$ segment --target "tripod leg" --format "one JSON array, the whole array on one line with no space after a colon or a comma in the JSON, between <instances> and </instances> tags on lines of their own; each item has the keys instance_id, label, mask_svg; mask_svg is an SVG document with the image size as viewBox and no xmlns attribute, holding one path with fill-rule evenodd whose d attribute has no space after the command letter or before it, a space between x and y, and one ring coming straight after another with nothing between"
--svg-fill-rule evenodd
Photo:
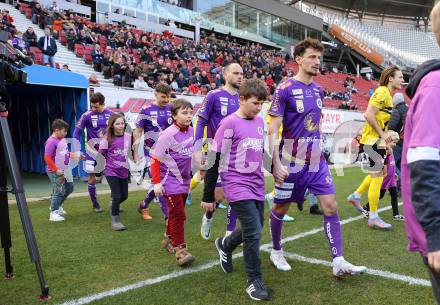
<instances>
[{"instance_id":1,"label":"tripod leg","mask_svg":"<svg viewBox=\"0 0 440 305\"><path fill-rule=\"evenodd\" d=\"M16 157L9 127L6 116L0 114L0 135L6 163L8 166L10 174L12 187L14 189L18 208L24 232L31 261L35 263L37 273L40 285L41 291L40 299L45 300L49 298L48 291L49 293L49 288L46 283L41 265L39 253L35 237L31 220L28 209L19 167Z\"/></svg>"},{"instance_id":2,"label":"tripod leg","mask_svg":"<svg viewBox=\"0 0 440 305\"><path fill-rule=\"evenodd\" d=\"M11 262L10 253L10 249L12 245L11 241L11 237L9 215L9 211L7 195L7 181L6 177L7 171L5 165L3 150L3 148L0 144L0 229L1 245L4 250L5 264L5 279L13 279L13 268Z\"/></svg>"}]
</instances>

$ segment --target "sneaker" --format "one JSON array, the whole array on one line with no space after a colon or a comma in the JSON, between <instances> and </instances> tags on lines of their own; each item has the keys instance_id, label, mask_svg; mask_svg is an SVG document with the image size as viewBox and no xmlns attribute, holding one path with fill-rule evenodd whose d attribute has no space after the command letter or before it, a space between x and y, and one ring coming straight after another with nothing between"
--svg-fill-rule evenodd
<instances>
[{"instance_id":1,"label":"sneaker","mask_svg":"<svg viewBox=\"0 0 440 305\"><path fill-rule=\"evenodd\" d=\"M246 291L251 299L259 301L260 300L268 300L269 296L267 290L264 285L261 279L257 279L251 282L248 281Z\"/></svg>"},{"instance_id":2,"label":"sneaker","mask_svg":"<svg viewBox=\"0 0 440 305\"><path fill-rule=\"evenodd\" d=\"M200 232L203 239L208 240L209 240L211 236L211 232L212 218L211 219L207 219L205 214L204 213L202 220L202 222Z\"/></svg>"},{"instance_id":3,"label":"sneaker","mask_svg":"<svg viewBox=\"0 0 440 305\"><path fill-rule=\"evenodd\" d=\"M172 243L171 236L164 234L164 235L163 239L161 243L164 248L171 254L173 254L175 253L175 249L172 245Z\"/></svg>"},{"instance_id":4,"label":"sneaker","mask_svg":"<svg viewBox=\"0 0 440 305\"><path fill-rule=\"evenodd\" d=\"M215 245L219 255L220 266L225 273L230 273L233 271L232 258L232 253L228 253L224 250L223 249L223 244L224 238L217 238L215 241Z\"/></svg>"},{"instance_id":5,"label":"sneaker","mask_svg":"<svg viewBox=\"0 0 440 305\"><path fill-rule=\"evenodd\" d=\"M58 214L63 217L67 214L67 213L63 208L61 205L58 210Z\"/></svg>"},{"instance_id":6,"label":"sneaker","mask_svg":"<svg viewBox=\"0 0 440 305\"><path fill-rule=\"evenodd\" d=\"M100 206L95 206L97 207L93 207L93 211L96 213L102 213L103 211Z\"/></svg>"},{"instance_id":7,"label":"sneaker","mask_svg":"<svg viewBox=\"0 0 440 305\"><path fill-rule=\"evenodd\" d=\"M405 221L405 216L398 214L393 216L393 220L400 221Z\"/></svg>"},{"instance_id":8,"label":"sneaker","mask_svg":"<svg viewBox=\"0 0 440 305\"><path fill-rule=\"evenodd\" d=\"M186 266L190 264L195 260L195 256L192 255L187 249L186 244L183 244L175 248L175 254L177 262L179 266Z\"/></svg>"},{"instance_id":9,"label":"sneaker","mask_svg":"<svg viewBox=\"0 0 440 305\"><path fill-rule=\"evenodd\" d=\"M192 205L192 193L189 193L186 200L185 204L188 205Z\"/></svg>"},{"instance_id":10,"label":"sneaker","mask_svg":"<svg viewBox=\"0 0 440 305\"><path fill-rule=\"evenodd\" d=\"M50 216L49 221L56 222L63 221L66 219L58 213L58 210L57 210L50 212Z\"/></svg>"},{"instance_id":11,"label":"sneaker","mask_svg":"<svg viewBox=\"0 0 440 305\"><path fill-rule=\"evenodd\" d=\"M232 231L230 231L226 230L224 237L226 238L227 237L232 234Z\"/></svg>"},{"instance_id":12,"label":"sneaker","mask_svg":"<svg viewBox=\"0 0 440 305\"><path fill-rule=\"evenodd\" d=\"M368 269L364 266L356 266L348 262L343 258L342 257L338 257L333 260L332 266L333 268L333 275L336 277L341 277L345 275L357 275L365 273Z\"/></svg>"},{"instance_id":13,"label":"sneaker","mask_svg":"<svg viewBox=\"0 0 440 305\"><path fill-rule=\"evenodd\" d=\"M385 222L379 217L374 217L376 218L369 218L368 221L368 226L371 228L386 230L390 230L392 227L392 225Z\"/></svg>"},{"instance_id":14,"label":"sneaker","mask_svg":"<svg viewBox=\"0 0 440 305\"><path fill-rule=\"evenodd\" d=\"M227 209L227 206L222 203L219 203L217 207L219 209Z\"/></svg>"},{"instance_id":15,"label":"sneaker","mask_svg":"<svg viewBox=\"0 0 440 305\"><path fill-rule=\"evenodd\" d=\"M280 271L290 271L291 269L291 267L286 260L283 254L283 251L281 250L276 250L272 249L270 255L270 260L273 265Z\"/></svg>"},{"instance_id":16,"label":"sneaker","mask_svg":"<svg viewBox=\"0 0 440 305\"><path fill-rule=\"evenodd\" d=\"M361 200L361 197L357 195L354 192L347 197L347 201L351 204L352 204L355 209L361 214L365 216L363 217L368 217L368 212L363 208Z\"/></svg>"},{"instance_id":17,"label":"sneaker","mask_svg":"<svg viewBox=\"0 0 440 305\"><path fill-rule=\"evenodd\" d=\"M286 214L285 214L283 218L283 221L286 222L291 222L295 220L294 217L290 216Z\"/></svg>"},{"instance_id":18,"label":"sneaker","mask_svg":"<svg viewBox=\"0 0 440 305\"><path fill-rule=\"evenodd\" d=\"M323 212L320 210L319 205L315 204L317 205L312 205L310 208L310 214L315 215L323 215Z\"/></svg>"}]
</instances>

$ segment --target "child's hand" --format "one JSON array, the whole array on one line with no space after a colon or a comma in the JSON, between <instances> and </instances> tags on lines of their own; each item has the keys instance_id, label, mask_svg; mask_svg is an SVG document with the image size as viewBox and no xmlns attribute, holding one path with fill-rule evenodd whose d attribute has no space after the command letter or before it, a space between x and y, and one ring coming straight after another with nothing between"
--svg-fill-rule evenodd
<instances>
[{"instance_id":1,"label":"child's hand","mask_svg":"<svg viewBox=\"0 0 440 305\"><path fill-rule=\"evenodd\" d=\"M64 172L61 170L57 169L56 171L56 175L59 176L63 176Z\"/></svg>"},{"instance_id":2,"label":"child's hand","mask_svg":"<svg viewBox=\"0 0 440 305\"><path fill-rule=\"evenodd\" d=\"M153 188L154 192L157 197L163 195L164 193L164 189L161 183L157 183L159 184L154 184Z\"/></svg>"}]
</instances>

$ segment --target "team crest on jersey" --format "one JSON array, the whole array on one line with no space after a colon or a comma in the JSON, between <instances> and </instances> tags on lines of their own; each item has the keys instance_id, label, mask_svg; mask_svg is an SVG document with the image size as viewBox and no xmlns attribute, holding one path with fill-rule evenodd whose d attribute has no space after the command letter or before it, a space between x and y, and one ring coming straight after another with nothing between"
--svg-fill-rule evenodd
<instances>
[{"instance_id":1,"label":"team crest on jersey","mask_svg":"<svg viewBox=\"0 0 440 305\"><path fill-rule=\"evenodd\" d=\"M293 95L303 95L303 90L301 89L293 89L292 92Z\"/></svg>"},{"instance_id":2,"label":"team crest on jersey","mask_svg":"<svg viewBox=\"0 0 440 305\"><path fill-rule=\"evenodd\" d=\"M259 135L263 135L263 128L262 127L258 127L257 130L257 131Z\"/></svg>"},{"instance_id":3,"label":"team crest on jersey","mask_svg":"<svg viewBox=\"0 0 440 305\"><path fill-rule=\"evenodd\" d=\"M221 102L221 114L222 116L226 116L227 115L228 105L227 101L226 99L226 103L222 101Z\"/></svg>"},{"instance_id":4,"label":"team crest on jersey","mask_svg":"<svg viewBox=\"0 0 440 305\"><path fill-rule=\"evenodd\" d=\"M299 113L303 113L304 111L304 107L303 100L296 100L296 104L297 112Z\"/></svg>"},{"instance_id":5,"label":"team crest on jersey","mask_svg":"<svg viewBox=\"0 0 440 305\"><path fill-rule=\"evenodd\" d=\"M317 106L321 109L323 105L322 106L322 101L319 97L317 100Z\"/></svg>"},{"instance_id":6,"label":"team crest on jersey","mask_svg":"<svg viewBox=\"0 0 440 305\"><path fill-rule=\"evenodd\" d=\"M172 123L172 118L170 117L169 116L168 120L167 120L169 125L173 124Z\"/></svg>"},{"instance_id":7,"label":"team crest on jersey","mask_svg":"<svg viewBox=\"0 0 440 305\"><path fill-rule=\"evenodd\" d=\"M308 97L311 97L313 94L311 90L310 89L306 89L305 91L305 95Z\"/></svg>"},{"instance_id":8,"label":"team crest on jersey","mask_svg":"<svg viewBox=\"0 0 440 305\"><path fill-rule=\"evenodd\" d=\"M319 126L319 124L315 124L313 121L313 113L309 113L306 117L304 121L304 127L310 132L314 132L318 130Z\"/></svg>"}]
</instances>

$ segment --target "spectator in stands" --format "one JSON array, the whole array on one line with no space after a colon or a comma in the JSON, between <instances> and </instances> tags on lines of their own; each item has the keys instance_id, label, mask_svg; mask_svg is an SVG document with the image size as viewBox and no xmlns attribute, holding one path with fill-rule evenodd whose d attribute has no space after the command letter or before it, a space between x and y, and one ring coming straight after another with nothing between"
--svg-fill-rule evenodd
<instances>
[{"instance_id":1,"label":"spectator in stands","mask_svg":"<svg viewBox=\"0 0 440 305\"><path fill-rule=\"evenodd\" d=\"M13 24L14 20L9 14L9 11L7 10L3 10L2 15L3 13L3 21L11 25Z\"/></svg>"},{"instance_id":2,"label":"spectator in stands","mask_svg":"<svg viewBox=\"0 0 440 305\"><path fill-rule=\"evenodd\" d=\"M217 87L221 87L223 84L223 79L220 74L216 74L215 77L214 81Z\"/></svg>"},{"instance_id":3,"label":"spectator in stands","mask_svg":"<svg viewBox=\"0 0 440 305\"><path fill-rule=\"evenodd\" d=\"M89 84L95 86L100 86L100 84L96 74L94 73L92 73L89 78Z\"/></svg>"},{"instance_id":4,"label":"spectator in stands","mask_svg":"<svg viewBox=\"0 0 440 305\"><path fill-rule=\"evenodd\" d=\"M49 11L58 13L60 12L60 8L58 6L56 1L53 1L51 5L49 7Z\"/></svg>"},{"instance_id":5,"label":"spectator in stands","mask_svg":"<svg viewBox=\"0 0 440 305\"><path fill-rule=\"evenodd\" d=\"M198 85L196 84L198 83L191 83L193 84L189 85L186 93L192 95L199 95L200 93L200 89Z\"/></svg>"},{"instance_id":6,"label":"spectator in stands","mask_svg":"<svg viewBox=\"0 0 440 305\"><path fill-rule=\"evenodd\" d=\"M121 85L128 87L133 87L134 81L138 78L137 73L133 64L128 65L128 69L126 69L125 74L123 78L123 84Z\"/></svg>"},{"instance_id":7,"label":"spectator in stands","mask_svg":"<svg viewBox=\"0 0 440 305\"><path fill-rule=\"evenodd\" d=\"M96 44L94 49L91 53L93 67L95 71L100 72L101 72L102 68L101 66L103 62L104 57L101 51L101 48L99 44Z\"/></svg>"},{"instance_id":8,"label":"spectator in stands","mask_svg":"<svg viewBox=\"0 0 440 305\"><path fill-rule=\"evenodd\" d=\"M207 74L206 71L202 71L200 78L201 80L201 86L204 86L208 88L210 87L210 81L208 77L207 78Z\"/></svg>"},{"instance_id":9,"label":"spectator in stands","mask_svg":"<svg viewBox=\"0 0 440 305\"><path fill-rule=\"evenodd\" d=\"M40 38L38 42L38 46L41 51L42 51L43 55L43 64L45 65L50 64L51 67L54 68L56 67L55 60L55 55L57 52L57 47L55 39L51 36L51 33L49 28L45 28L44 33L45 31L45 36L41 37Z\"/></svg>"},{"instance_id":10,"label":"spectator in stands","mask_svg":"<svg viewBox=\"0 0 440 305\"><path fill-rule=\"evenodd\" d=\"M32 7L32 17L31 19L33 24L39 24L39 17L43 15L43 11L40 4L36 1L32 2L34 4Z\"/></svg>"},{"instance_id":11,"label":"spectator in stands","mask_svg":"<svg viewBox=\"0 0 440 305\"><path fill-rule=\"evenodd\" d=\"M180 73L178 78L177 80L177 84L180 92L181 91L185 91L188 86L188 80L184 77L183 73Z\"/></svg>"},{"instance_id":12,"label":"spectator in stands","mask_svg":"<svg viewBox=\"0 0 440 305\"><path fill-rule=\"evenodd\" d=\"M140 89L144 90L153 91L153 89L152 88L148 86L147 82L145 82L145 75L142 74L141 73L135 81L134 84L134 89Z\"/></svg>"},{"instance_id":13,"label":"spectator in stands","mask_svg":"<svg viewBox=\"0 0 440 305\"><path fill-rule=\"evenodd\" d=\"M12 44L14 47L15 48L26 54L27 54L28 49L29 47L26 42L22 37L22 33L18 31L19 32L16 32L15 36L12 40Z\"/></svg>"},{"instance_id":14,"label":"spectator in stands","mask_svg":"<svg viewBox=\"0 0 440 305\"><path fill-rule=\"evenodd\" d=\"M32 27L28 27L28 28L24 34L23 35L23 39L27 44L30 47L37 47L38 45L37 40L37 36L34 31Z\"/></svg>"},{"instance_id":15,"label":"spectator in stands","mask_svg":"<svg viewBox=\"0 0 440 305\"><path fill-rule=\"evenodd\" d=\"M68 65L66 64L65 63L62 67L62 70L68 71L71 72L71 71Z\"/></svg>"}]
</instances>

